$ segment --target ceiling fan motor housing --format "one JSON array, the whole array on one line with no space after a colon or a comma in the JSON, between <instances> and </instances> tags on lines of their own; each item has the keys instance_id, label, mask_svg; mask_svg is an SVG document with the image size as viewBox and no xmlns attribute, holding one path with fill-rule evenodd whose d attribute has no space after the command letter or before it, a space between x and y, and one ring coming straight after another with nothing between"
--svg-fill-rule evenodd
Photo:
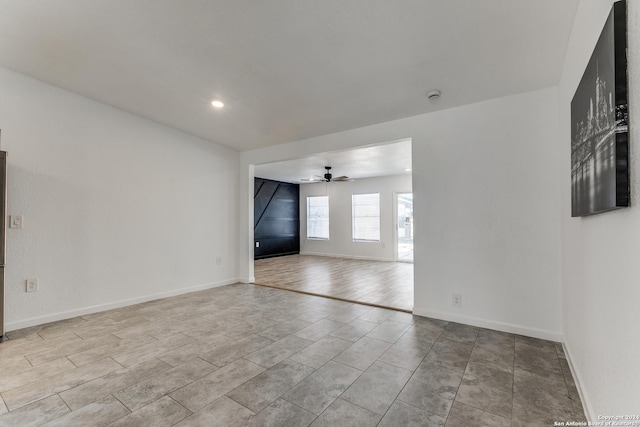
<instances>
[{"instance_id":1,"label":"ceiling fan motor housing","mask_svg":"<svg viewBox=\"0 0 640 427\"><path fill-rule=\"evenodd\" d=\"M324 178L327 182L331 181L332 175L330 172L331 168L330 166L325 166L325 169L328 171L324 174Z\"/></svg>"}]
</instances>

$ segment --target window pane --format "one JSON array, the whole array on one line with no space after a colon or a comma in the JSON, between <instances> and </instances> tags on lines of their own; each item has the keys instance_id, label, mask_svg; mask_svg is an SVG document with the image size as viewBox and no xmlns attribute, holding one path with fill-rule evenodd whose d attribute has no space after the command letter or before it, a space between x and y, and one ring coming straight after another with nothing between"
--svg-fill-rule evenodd
<instances>
[{"instance_id":1,"label":"window pane","mask_svg":"<svg viewBox=\"0 0 640 427\"><path fill-rule=\"evenodd\" d=\"M307 238L329 239L329 203L328 196L309 196L307 199Z\"/></svg>"},{"instance_id":2,"label":"window pane","mask_svg":"<svg viewBox=\"0 0 640 427\"><path fill-rule=\"evenodd\" d=\"M380 241L380 202L379 193L375 194L370 194L352 195L353 233L353 240Z\"/></svg>"}]
</instances>

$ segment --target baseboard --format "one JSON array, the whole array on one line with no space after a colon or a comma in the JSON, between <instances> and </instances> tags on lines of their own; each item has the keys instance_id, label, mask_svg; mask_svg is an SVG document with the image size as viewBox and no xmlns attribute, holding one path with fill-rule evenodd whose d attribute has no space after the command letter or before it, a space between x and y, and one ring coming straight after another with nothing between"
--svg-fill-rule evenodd
<instances>
[{"instance_id":1,"label":"baseboard","mask_svg":"<svg viewBox=\"0 0 640 427\"><path fill-rule=\"evenodd\" d=\"M301 251L299 255L317 256L337 258L347 259L360 260L381 261L390 262L394 262L394 258L380 258L376 257L358 256L349 255L333 254L324 253L306 252Z\"/></svg>"},{"instance_id":2,"label":"baseboard","mask_svg":"<svg viewBox=\"0 0 640 427\"><path fill-rule=\"evenodd\" d=\"M239 282L242 283L255 283L255 276L253 277L239 279Z\"/></svg>"},{"instance_id":3,"label":"baseboard","mask_svg":"<svg viewBox=\"0 0 640 427\"><path fill-rule=\"evenodd\" d=\"M5 326L7 332L24 328L76 317L122 307L188 293L238 283L239 279L235 278L211 283L203 284L185 288L139 297L103 304L46 315L13 322L7 322Z\"/></svg>"},{"instance_id":4,"label":"baseboard","mask_svg":"<svg viewBox=\"0 0 640 427\"><path fill-rule=\"evenodd\" d=\"M413 314L416 315L465 324L505 332L558 342L562 340L562 335L557 332L550 331L513 324L496 321L449 313L442 312L438 312L418 307L414 307Z\"/></svg>"},{"instance_id":5,"label":"baseboard","mask_svg":"<svg viewBox=\"0 0 640 427\"><path fill-rule=\"evenodd\" d=\"M564 339L562 343L564 352L579 395L583 406L583 410L588 421L592 422L597 421L597 419L587 394L582 384L583 384L582 378L580 372L577 368L573 362L572 354L569 348Z\"/></svg>"}]
</instances>

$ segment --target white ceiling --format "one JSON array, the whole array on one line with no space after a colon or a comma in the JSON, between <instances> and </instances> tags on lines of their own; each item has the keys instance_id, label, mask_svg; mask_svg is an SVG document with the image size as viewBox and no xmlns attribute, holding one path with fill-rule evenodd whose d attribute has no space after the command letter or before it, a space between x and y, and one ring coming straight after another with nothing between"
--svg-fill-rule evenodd
<instances>
[{"instance_id":1,"label":"white ceiling","mask_svg":"<svg viewBox=\"0 0 640 427\"><path fill-rule=\"evenodd\" d=\"M554 85L558 80L577 2L576 0L149 0L0 0L0 65L38 79L240 151L316 136ZM427 90L440 88L444 96L436 103L426 100ZM214 110L209 103L215 97L227 103L223 110Z\"/></svg>"},{"instance_id":2,"label":"white ceiling","mask_svg":"<svg viewBox=\"0 0 640 427\"><path fill-rule=\"evenodd\" d=\"M331 166L333 177L346 176L355 179L367 178L408 173L405 169L412 167L411 156L411 140L406 140L387 144L375 145L348 150L318 154L307 158L279 162L260 165L256 165L254 169L254 175L258 177L287 182L303 184L301 178L313 178L317 175L324 176L326 166Z\"/></svg>"}]
</instances>

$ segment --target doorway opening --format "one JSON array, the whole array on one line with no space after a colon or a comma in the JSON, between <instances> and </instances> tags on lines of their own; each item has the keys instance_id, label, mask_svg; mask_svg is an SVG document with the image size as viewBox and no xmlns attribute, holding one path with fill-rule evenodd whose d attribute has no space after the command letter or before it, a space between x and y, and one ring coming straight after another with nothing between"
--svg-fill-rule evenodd
<instances>
[{"instance_id":1,"label":"doorway opening","mask_svg":"<svg viewBox=\"0 0 640 427\"><path fill-rule=\"evenodd\" d=\"M413 238L414 234L413 221L413 193L398 193L397 196L396 239L396 260L400 262L408 262L412 263L414 258L413 253Z\"/></svg>"},{"instance_id":2,"label":"doorway opening","mask_svg":"<svg viewBox=\"0 0 640 427\"><path fill-rule=\"evenodd\" d=\"M268 242L255 226L260 217L272 221L272 216L255 211L261 206L255 196L259 193L258 181L278 182L282 185L299 186L298 211L299 254L263 257L254 249L253 282L257 284L385 308L411 312L413 308L413 206L410 138L391 142L357 147L339 151L319 153L307 157L253 165L254 195L254 248L260 248ZM367 214L378 234L370 238L361 238L354 233L354 196L376 195L377 207ZM322 198L324 209L311 211L310 200ZM334 180L318 174L328 166L340 179ZM318 222L318 215L322 215L323 232L308 226L313 221ZM280 233L286 233L282 227L276 227L270 241Z\"/></svg>"}]
</instances>

